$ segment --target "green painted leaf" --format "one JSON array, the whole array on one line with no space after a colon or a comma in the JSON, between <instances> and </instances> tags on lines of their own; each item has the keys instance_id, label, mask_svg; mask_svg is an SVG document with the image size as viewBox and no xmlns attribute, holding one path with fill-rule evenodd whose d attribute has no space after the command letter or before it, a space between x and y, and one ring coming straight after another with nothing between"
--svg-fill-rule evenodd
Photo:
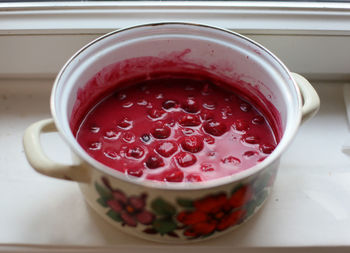
<instances>
[{"instance_id":1,"label":"green painted leaf","mask_svg":"<svg viewBox=\"0 0 350 253\"><path fill-rule=\"evenodd\" d=\"M156 230L162 235L167 234L174 231L176 229L177 225L173 220L169 219L158 219L153 222L153 226L155 230Z\"/></svg>"},{"instance_id":2,"label":"green painted leaf","mask_svg":"<svg viewBox=\"0 0 350 253\"><path fill-rule=\"evenodd\" d=\"M256 206L256 202L257 201L253 200L249 202L248 203L245 209L246 209L246 212L245 217L249 217L254 213Z\"/></svg>"},{"instance_id":3,"label":"green painted leaf","mask_svg":"<svg viewBox=\"0 0 350 253\"><path fill-rule=\"evenodd\" d=\"M108 207L107 203L108 199L100 197L101 198L97 199L97 202L104 207Z\"/></svg>"},{"instance_id":4,"label":"green painted leaf","mask_svg":"<svg viewBox=\"0 0 350 253\"><path fill-rule=\"evenodd\" d=\"M102 198L106 200L110 199L112 198L112 194L111 191L110 191L102 186L96 182L95 181L95 186L96 190L100 196Z\"/></svg>"},{"instance_id":5,"label":"green painted leaf","mask_svg":"<svg viewBox=\"0 0 350 253\"><path fill-rule=\"evenodd\" d=\"M192 208L193 206L193 200L181 198L177 199L178 206L179 205L186 208Z\"/></svg>"},{"instance_id":6,"label":"green painted leaf","mask_svg":"<svg viewBox=\"0 0 350 253\"><path fill-rule=\"evenodd\" d=\"M151 204L151 206L154 212L159 215L164 216L170 217L176 214L176 210L174 206L161 198L156 198L158 199L153 200Z\"/></svg>"},{"instance_id":7,"label":"green painted leaf","mask_svg":"<svg viewBox=\"0 0 350 253\"><path fill-rule=\"evenodd\" d=\"M244 186L241 184L240 184L236 186L232 189L231 194L232 195L233 194L242 187Z\"/></svg>"},{"instance_id":8,"label":"green painted leaf","mask_svg":"<svg viewBox=\"0 0 350 253\"><path fill-rule=\"evenodd\" d=\"M112 219L118 222L122 222L123 221L119 213L115 212L115 211L111 209L107 212L107 216L108 216Z\"/></svg>"},{"instance_id":9,"label":"green painted leaf","mask_svg":"<svg viewBox=\"0 0 350 253\"><path fill-rule=\"evenodd\" d=\"M260 206L264 201L266 199L268 195L268 191L267 190L264 190L260 191L258 194L257 192L256 199L256 206Z\"/></svg>"},{"instance_id":10,"label":"green painted leaf","mask_svg":"<svg viewBox=\"0 0 350 253\"><path fill-rule=\"evenodd\" d=\"M267 187L271 179L271 173L264 173L264 174L259 177L261 178L258 178L258 180L254 182L253 187L255 192L259 192L263 190L266 186Z\"/></svg>"},{"instance_id":11,"label":"green painted leaf","mask_svg":"<svg viewBox=\"0 0 350 253\"><path fill-rule=\"evenodd\" d=\"M263 190L258 193L257 194L254 199L248 202L245 207L246 212L245 216L248 217L252 215L257 207L259 207L264 201L267 197L268 196L268 192L267 190Z\"/></svg>"}]
</instances>

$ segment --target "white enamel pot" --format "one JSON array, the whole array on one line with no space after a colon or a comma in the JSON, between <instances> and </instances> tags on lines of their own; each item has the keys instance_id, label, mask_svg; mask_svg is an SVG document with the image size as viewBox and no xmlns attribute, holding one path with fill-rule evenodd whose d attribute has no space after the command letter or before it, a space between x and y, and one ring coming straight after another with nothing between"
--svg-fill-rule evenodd
<instances>
[{"instance_id":1,"label":"white enamel pot","mask_svg":"<svg viewBox=\"0 0 350 253\"><path fill-rule=\"evenodd\" d=\"M281 156L293 139L302 121L314 115L319 107L319 97L308 81L299 75L288 71L282 62L268 50L255 42L239 34L218 28L202 25L186 23L156 23L137 26L112 32L95 40L76 53L65 65L57 76L51 95L51 107L52 119L43 120L33 124L25 131L24 138L25 153L31 166L39 172L51 177L72 180L78 182L85 199L98 214L123 231L153 241L178 243L198 241L218 236L238 227L255 214L265 201L273 185ZM246 92L272 110L270 113L279 127L281 138L275 150L264 160L253 167L237 174L205 182L189 183L170 183L150 181L138 181L119 172L111 169L90 157L78 143L73 135L71 127L76 115L87 107L90 100L113 88L118 84L135 76L151 76L156 71L195 71L197 67L211 74L234 83L242 92ZM45 154L39 141L41 133L57 131L70 147L75 164L68 166L48 158ZM83 92L88 87L90 92Z\"/></svg>"}]
</instances>

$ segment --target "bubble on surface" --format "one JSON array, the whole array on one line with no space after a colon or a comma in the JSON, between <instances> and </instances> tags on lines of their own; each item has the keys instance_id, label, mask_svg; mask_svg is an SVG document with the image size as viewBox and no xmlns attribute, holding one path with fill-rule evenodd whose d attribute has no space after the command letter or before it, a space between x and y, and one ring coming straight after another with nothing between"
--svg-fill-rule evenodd
<instances>
[{"instance_id":1,"label":"bubble on surface","mask_svg":"<svg viewBox=\"0 0 350 253\"><path fill-rule=\"evenodd\" d=\"M92 142L91 144L90 142L88 149L91 150L100 150L102 146L102 143L100 142Z\"/></svg>"},{"instance_id":2,"label":"bubble on surface","mask_svg":"<svg viewBox=\"0 0 350 253\"><path fill-rule=\"evenodd\" d=\"M252 107L249 103L243 102L240 104L240 107L241 111L245 112L249 112L252 108Z\"/></svg>"},{"instance_id":3,"label":"bubble on surface","mask_svg":"<svg viewBox=\"0 0 350 253\"><path fill-rule=\"evenodd\" d=\"M202 163L200 170L204 172L210 172L215 170L214 166L213 165L208 163L204 163L203 165Z\"/></svg>"},{"instance_id":4,"label":"bubble on surface","mask_svg":"<svg viewBox=\"0 0 350 253\"><path fill-rule=\"evenodd\" d=\"M264 117L260 116L262 115L258 115L254 117L253 116L252 123L256 125L260 125L265 123L265 121Z\"/></svg>"},{"instance_id":5,"label":"bubble on surface","mask_svg":"<svg viewBox=\"0 0 350 253\"><path fill-rule=\"evenodd\" d=\"M121 134L120 132L117 132L113 130L107 130L104 134L104 136L102 136L106 139L111 140L117 140Z\"/></svg>"},{"instance_id":6,"label":"bubble on surface","mask_svg":"<svg viewBox=\"0 0 350 253\"><path fill-rule=\"evenodd\" d=\"M234 156L228 156L226 157L221 160L223 164L229 167L237 168L237 166L241 163L240 159L239 159Z\"/></svg>"}]
</instances>

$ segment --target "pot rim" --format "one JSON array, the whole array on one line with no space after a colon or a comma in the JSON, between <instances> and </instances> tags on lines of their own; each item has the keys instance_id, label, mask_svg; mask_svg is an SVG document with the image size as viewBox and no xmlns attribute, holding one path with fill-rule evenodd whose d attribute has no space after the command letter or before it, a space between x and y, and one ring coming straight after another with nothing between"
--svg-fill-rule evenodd
<instances>
[{"instance_id":1,"label":"pot rim","mask_svg":"<svg viewBox=\"0 0 350 253\"><path fill-rule=\"evenodd\" d=\"M275 162L279 160L280 156L289 145L296 133L302 118L301 108L302 110L302 97L299 87L293 79L289 70L277 56L260 44L238 33L226 29L204 24L188 22L157 22L155 23L147 23L133 26L113 31L101 36L87 44L75 53L63 66L55 79L50 98L50 105L52 116L58 131L64 140L78 157L87 163L93 168L98 170L114 178L133 184L144 187L167 190L195 190L211 188L233 183L238 182L258 173ZM287 122L286 128L280 141L274 151L266 157L263 161L248 169L231 175L206 181L198 182L165 182L133 178L128 176L101 163L90 156L86 152L78 143L72 133L72 136L67 136L57 117L55 105L55 96L62 76L70 64L83 52L93 45L106 38L119 33L138 28L156 26L167 26L170 25L178 25L183 26L198 27L216 30L220 32L228 33L231 36L235 36L259 48L270 56L281 68L285 73L296 91L298 103L297 116L293 122ZM291 123L295 124L289 127L287 135L286 130Z\"/></svg>"}]
</instances>

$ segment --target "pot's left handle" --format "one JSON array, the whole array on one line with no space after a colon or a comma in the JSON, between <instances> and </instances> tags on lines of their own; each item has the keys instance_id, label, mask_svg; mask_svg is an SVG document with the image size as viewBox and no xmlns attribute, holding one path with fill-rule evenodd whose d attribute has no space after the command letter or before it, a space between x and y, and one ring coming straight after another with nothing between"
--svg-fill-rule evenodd
<instances>
[{"instance_id":1,"label":"pot's left handle","mask_svg":"<svg viewBox=\"0 0 350 253\"><path fill-rule=\"evenodd\" d=\"M44 175L56 178L76 181L79 182L89 182L89 177L88 168L87 168L81 164L73 165L66 165L58 163L54 161L47 157L42 148L40 141L40 135L43 133L53 132L57 132L57 130L53 119L46 119L37 122L29 126L25 131L23 139L23 142L25 154L30 164L35 170Z\"/></svg>"}]
</instances>

